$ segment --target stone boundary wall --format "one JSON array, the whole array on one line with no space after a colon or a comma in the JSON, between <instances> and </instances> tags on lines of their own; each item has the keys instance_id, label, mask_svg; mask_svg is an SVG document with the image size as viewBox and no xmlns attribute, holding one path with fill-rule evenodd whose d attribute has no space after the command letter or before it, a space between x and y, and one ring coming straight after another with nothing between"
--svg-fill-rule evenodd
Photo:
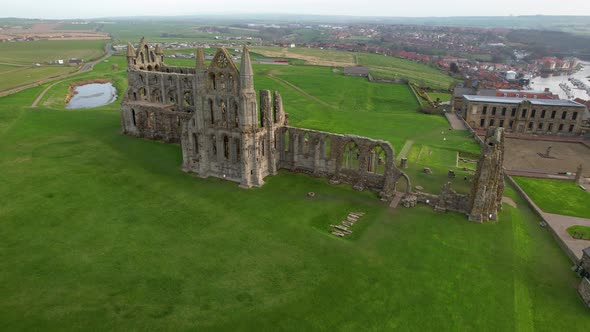
<instances>
[{"instance_id":1,"label":"stone boundary wall","mask_svg":"<svg viewBox=\"0 0 590 332\"><path fill-rule=\"evenodd\" d=\"M562 240L551 226L551 224L545 219L543 211L539 208L520 186L516 182L512 177L508 175L507 177L510 182L527 202L530 208L548 225L547 228L553 236L562 249L568 256L574 264L580 263L577 257L566 244Z\"/></svg>"},{"instance_id":2,"label":"stone boundary wall","mask_svg":"<svg viewBox=\"0 0 590 332\"><path fill-rule=\"evenodd\" d=\"M397 84L407 84L410 82L406 79L401 78L397 79L389 79L377 77L374 76L369 73L368 76L368 81L371 82L378 83Z\"/></svg>"},{"instance_id":3,"label":"stone boundary wall","mask_svg":"<svg viewBox=\"0 0 590 332\"><path fill-rule=\"evenodd\" d=\"M408 82L407 84L411 90L414 95L420 106L421 107L423 107L424 106L421 100L421 99L411 84Z\"/></svg>"},{"instance_id":4,"label":"stone boundary wall","mask_svg":"<svg viewBox=\"0 0 590 332\"><path fill-rule=\"evenodd\" d=\"M482 148L485 144L484 141L479 136L477 132L471 127L469 125L465 120L460 114L457 114L457 116L463 123L472 136L472 137Z\"/></svg>"},{"instance_id":5,"label":"stone boundary wall","mask_svg":"<svg viewBox=\"0 0 590 332\"><path fill-rule=\"evenodd\" d=\"M590 280L587 278L582 278L582 280L579 285L578 288L578 292L581 298L586 305L586 306L590 308Z\"/></svg>"}]
</instances>

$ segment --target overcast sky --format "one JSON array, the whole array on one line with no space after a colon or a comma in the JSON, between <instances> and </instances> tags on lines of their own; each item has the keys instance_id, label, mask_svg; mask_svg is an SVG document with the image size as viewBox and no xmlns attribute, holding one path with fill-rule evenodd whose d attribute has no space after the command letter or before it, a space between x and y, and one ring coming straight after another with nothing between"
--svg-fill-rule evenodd
<instances>
[{"instance_id":1,"label":"overcast sky","mask_svg":"<svg viewBox=\"0 0 590 332\"><path fill-rule=\"evenodd\" d=\"M409 16L413 17L434 16L497 16L520 15L590 15L590 0L549 1L545 0L494 0L490 1L456 0L443 1L439 0L422 0L418 1L404 0L247 0L142 0L135 1L123 0L18 0L14 1L2 0L0 17L51 18L89 18L110 16L181 15L189 15L213 13L237 14L242 13L279 13L331 15L376 16Z\"/></svg>"}]
</instances>

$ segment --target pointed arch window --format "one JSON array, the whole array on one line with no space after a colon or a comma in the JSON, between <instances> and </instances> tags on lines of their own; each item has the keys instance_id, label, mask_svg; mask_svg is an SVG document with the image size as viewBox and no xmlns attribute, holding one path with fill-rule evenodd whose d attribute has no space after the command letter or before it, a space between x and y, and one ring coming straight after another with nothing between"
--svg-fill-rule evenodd
<instances>
[{"instance_id":1,"label":"pointed arch window","mask_svg":"<svg viewBox=\"0 0 590 332\"><path fill-rule=\"evenodd\" d=\"M347 169L354 170L358 170L360 166L360 151L356 143L350 142L345 145L343 153L342 162L342 168Z\"/></svg>"},{"instance_id":2,"label":"pointed arch window","mask_svg":"<svg viewBox=\"0 0 590 332\"><path fill-rule=\"evenodd\" d=\"M305 133L304 137L303 138L303 144L302 149L304 154L309 154L310 150L311 140L309 133Z\"/></svg>"},{"instance_id":3,"label":"pointed arch window","mask_svg":"<svg viewBox=\"0 0 590 332\"><path fill-rule=\"evenodd\" d=\"M233 104L233 108L234 122L234 127L237 128L239 127L239 116L238 105L234 100Z\"/></svg>"},{"instance_id":4,"label":"pointed arch window","mask_svg":"<svg viewBox=\"0 0 590 332\"><path fill-rule=\"evenodd\" d=\"M212 90L216 90L216 78L214 73L209 73L209 88Z\"/></svg>"},{"instance_id":5,"label":"pointed arch window","mask_svg":"<svg viewBox=\"0 0 590 332\"><path fill-rule=\"evenodd\" d=\"M193 150L194 154L198 154L199 153L198 138L197 134L195 133L192 134L193 142Z\"/></svg>"},{"instance_id":6,"label":"pointed arch window","mask_svg":"<svg viewBox=\"0 0 590 332\"><path fill-rule=\"evenodd\" d=\"M289 152L290 136L290 131L288 130L286 130L284 136L284 150L285 152Z\"/></svg>"},{"instance_id":7,"label":"pointed arch window","mask_svg":"<svg viewBox=\"0 0 590 332\"><path fill-rule=\"evenodd\" d=\"M386 157L385 151L380 145L371 149L369 154L369 158L367 168L368 172L377 174L382 175L385 173Z\"/></svg>"},{"instance_id":8,"label":"pointed arch window","mask_svg":"<svg viewBox=\"0 0 590 332\"><path fill-rule=\"evenodd\" d=\"M215 123L214 112L213 100L212 99L208 99L209 108L210 114L210 120L211 124L213 124Z\"/></svg>"},{"instance_id":9,"label":"pointed arch window","mask_svg":"<svg viewBox=\"0 0 590 332\"><path fill-rule=\"evenodd\" d=\"M229 160L229 138L226 136L224 136L223 142L224 152L224 156L226 160Z\"/></svg>"}]
</instances>

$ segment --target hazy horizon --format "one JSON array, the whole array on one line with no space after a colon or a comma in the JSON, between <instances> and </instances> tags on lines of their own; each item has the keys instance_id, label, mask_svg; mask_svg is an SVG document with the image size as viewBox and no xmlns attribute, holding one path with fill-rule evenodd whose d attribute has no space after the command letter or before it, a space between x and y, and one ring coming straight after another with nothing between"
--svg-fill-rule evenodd
<instances>
[{"instance_id":1,"label":"hazy horizon","mask_svg":"<svg viewBox=\"0 0 590 332\"><path fill-rule=\"evenodd\" d=\"M313 0L299 0L295 2L284 1L280 2L268 0L253 0L246 2L238 0L226 0L221 3L222 9L211 8L211 1L170 0L166 2L151 0L144 0L140 4L109 0L86 3L78 7L65 0L56 0L40 4L37 0L23 0L4 7L2 17L9 17L39 19L87 19L111 17L156 16L240 15L264 14L291 15L347 16L401 17L405 18L454 17L532 16L536 15L555 16L590 16L590 1L572 0L565 7L562 3L551 1L536 1L526 0L518 2L503 0L496 0L492 6L482 6L468 0L451 0L442 5L437 0L424 0L419 3L409 3L405 1L370 0L362 2L347 0L336 1L330 0L320 2ZM207 6L206 10L200 9Z\"/></svg>"}]
</instances>

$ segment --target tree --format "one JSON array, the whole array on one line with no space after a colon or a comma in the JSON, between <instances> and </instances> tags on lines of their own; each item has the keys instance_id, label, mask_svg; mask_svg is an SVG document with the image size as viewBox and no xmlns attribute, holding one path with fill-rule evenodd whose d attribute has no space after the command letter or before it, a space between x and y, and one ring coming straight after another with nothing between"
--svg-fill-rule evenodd
<instances>
[{"instance_id":1,"label":"tree","mask_svg":"<svg viewBox=\"0 0 590 332\"><path fill-rule=\"evenodd\" d=\"M459 68L457 64L454 62L453 61L450 65L450 71L453 73L457 73L459 72Z\"/></svg>"}]
</instances>

